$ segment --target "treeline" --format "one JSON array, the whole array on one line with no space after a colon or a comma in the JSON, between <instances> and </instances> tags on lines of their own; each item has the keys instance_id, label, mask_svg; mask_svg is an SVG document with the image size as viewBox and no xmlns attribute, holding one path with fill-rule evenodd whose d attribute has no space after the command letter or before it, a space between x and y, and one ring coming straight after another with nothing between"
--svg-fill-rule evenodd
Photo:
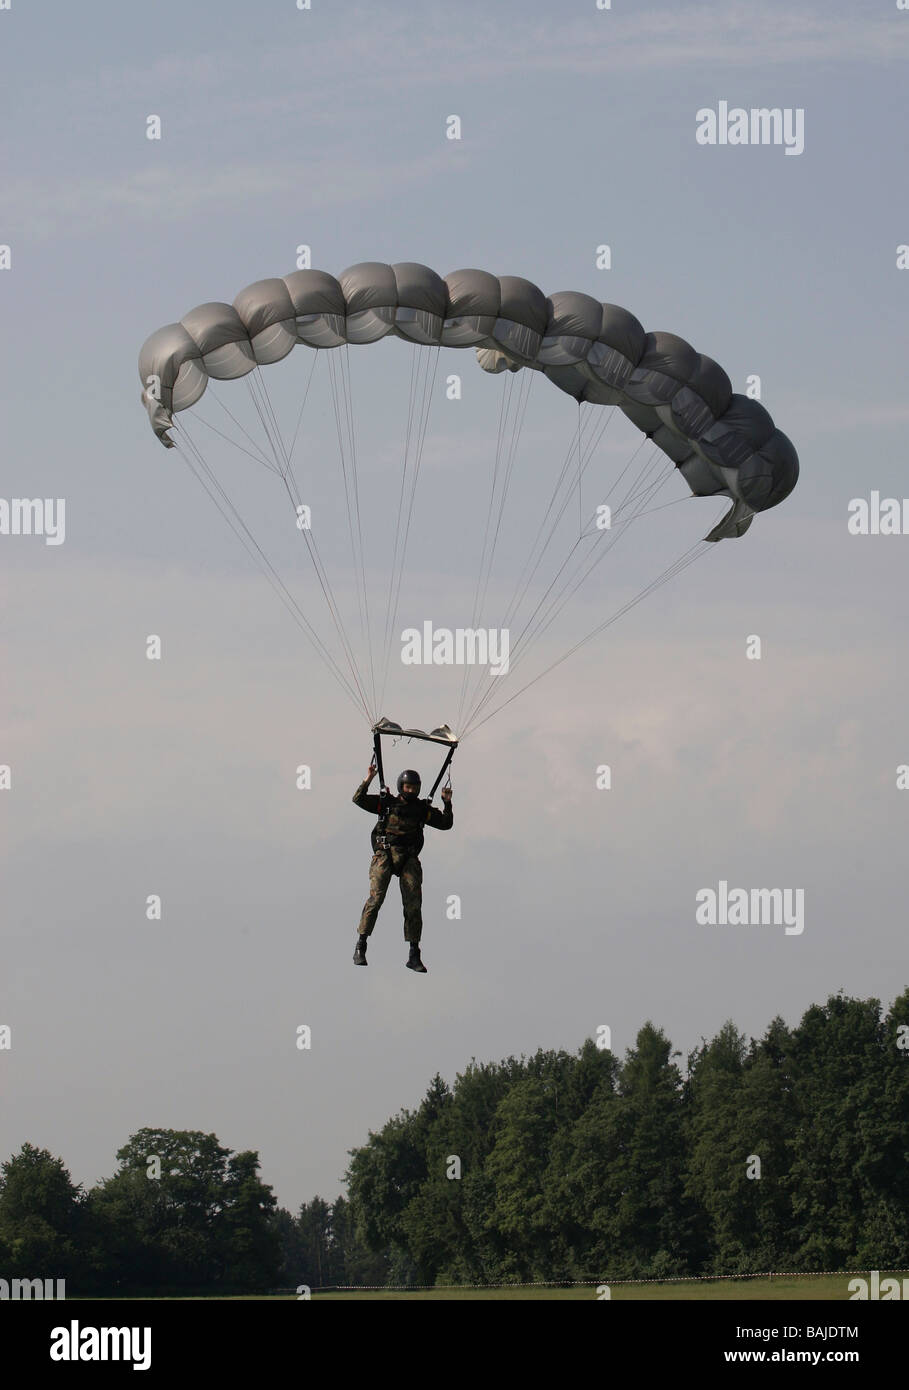
<instances>
[{"instance_id":1,"label":"treeline","mask_svg":"<svg viewBox=\"0 0 909 1390\"><path fill-rule=\"evenodd\" d=\"M270 1187L259 1179L259 1156L253 1151L234 1153L219 1145L214 1134L143 1128L118 1153L118 1173L87 1191L74 1185L63 1161L29 1143L0 1167L0 1279L65 1278L67 1296L122 1296L250 1293L307 1284L385 1281L384 1260L363 1247L344 1197L330 1206L317 1198L296 1216L279 1207Z\"/></svg>"},{"instance_id":2,"label":"treeline","mask_svg":"<svg viewBox=\"0 0 909 1390\"><path fill-rule=\"evenodd\" d=\"M255 1292L280 1287L588 1279L793 1270L909 1267L909 994L907 990L883 1017L880 1003L836 996L808 1010L794 1030L776 1018L760 1040L748 1040L730 1023L687 1057L684 1075L663 1032L648 1022L623 1060L587 1041L576 1055L554 1050L490 1065L472 1062L450 1087L437 1074L418 1108L401 1112L351 1154L347 1193L330 1204L317 1196L292 1216L261 1180L256 1152L233 1153L203 1133L143 1129L118 1154L118 1173L86 1192L73 1184L62 1160L29 1145L0 1167L0 1278L66 1278L68 1295Z\"/></svg>"},{"instance_id":3,"label":"treeline","mask_svg":"<svg viewBox=\"0 0 909 1390\"><path fill-rule=\"evenodd\" d=\"M836 997L809 1009L794 1030L775 1018L762 1039L747 1041L730 1022L688 1057L684 1077L664 1033L648 1022L623 1061L588 1041L577 1055L541 1051L531 1058L469 1067L450 1088L436 1075L421 1105L392 1119L353 1155L347 1178L351 1206L367 1244L386 1255L391 1282L416 1283L662 1277L704 1273L909 1267L909 990L883 1018L880 1002Z\"/></svg>"}]
</instances>

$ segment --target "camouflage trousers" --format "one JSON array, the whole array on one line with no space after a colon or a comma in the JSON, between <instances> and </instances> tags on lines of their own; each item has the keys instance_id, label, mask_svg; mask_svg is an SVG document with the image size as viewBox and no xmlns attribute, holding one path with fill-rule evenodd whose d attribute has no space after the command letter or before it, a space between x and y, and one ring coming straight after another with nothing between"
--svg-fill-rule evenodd
<instances>
[{"instance_id":1,"label":"camouflage trousers","mask_svg":"<svg viewBox=\"0 0 909 1390\"><path fill-rule=\"evenodd\" d=\"M371 935L381 906L385 898L393 874L399 876L404 918L404 938L409 942L420 943L422 931L422 866L418 856L408 851L388 849L376 851L372 858L369 871L370 893L362 911L358 932L367 937Z\"/></svg>"}]
</instances>

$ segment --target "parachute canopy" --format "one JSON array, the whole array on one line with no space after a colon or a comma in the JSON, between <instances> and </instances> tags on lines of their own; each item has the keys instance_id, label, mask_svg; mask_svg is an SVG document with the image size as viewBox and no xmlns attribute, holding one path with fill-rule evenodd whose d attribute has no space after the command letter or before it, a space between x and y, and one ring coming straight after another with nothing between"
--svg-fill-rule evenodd
<instances>
[{"instance_id":1,"label":"parachute canopy","mask_svg":"<svg viewBox=\"0 0 909 1390\"><path fill-rule=\"evenodd\" d=\"M647 331L629 311L573 290L549 295L527 279L465 268L442 277L425 265L369 263L354 265L337 276L310 268L250 284L231 303L204 303L148 337L138 358L144 401L154 433L165 447L176 448L351 702L368 719L380 772L382 736L414 738L447 746L446 769L459 741L713 547L704 543L744 534L755 515L783 502L797 482L797 451L760 403L735 392L723 367L674 333ZM487 383L501 376L499 421L494 452L473 448L489 497L472 608L452 584L457 631L488 637L509 638L499 660L464 664L457 707L450 705L458 736L446 724L427 732L378 717L383 709L436 368L442 348L472 348ZM709 531L629 597L619 589L617 606L511 694L499 694L570 602L638 519L669 506L659 492L677 470L693 496L729 498L733 504ZM367 576L349 346L373 344L391 335L410 344L411 378L399 489L394 545L386 544L379 574L383 589L390 558L381 635L375 630L377 575ZM316 628L257 539L226 483L179 414L200 402L210 383L243 378L257 423L248 431L216 389L210 395L229 421L227 434L197 411L199 423L278 481L277 494L309 556L330 625L327 636ZM341 591L331 583L322 540L330 551L342 528L326 523L323 505L316 525L295 473L293 457L316 363L323 363L330 388L351 555ZM537 447L538 468L520 473L521 484L511 486L531 384L543 377L576 403L574 434L534 535L526 484L545 479L546 447ZM588 515L590 486L581 486L610 420L625 416L637 432L631 456ZM309 348L305 388L292 361L287 367L297 427L284 428L266 386L270 368L299 346ZM493 568L507 499L526 506L510 546L509 601ZM483 621L489 602L505 609L495 629ZM356 596L360 643L347 628ZM522 549L532 536L523 569L514 567L514 552ZM466 562L472 548L466 531L456 542ZM405 606L414 613L414 596L405 594ZM381 451L370 441L371 465Z\"/></svg>"},{"instance_id":2,"label":"parachute canopy","mask_svg":"<svg viewBox=\"0 0 909 1390\"><path fill-rule=\"evenodd\" d=\"M796 450L759 402L734 392L723 367L671 332L647 332L629 311L576 291L547 295L529 280L474 269L458 270L443 278L425 265L366 263L351 266L338 277L311 268L247 285L231 304L214 302L201 305L149 337L140 352L139 370L152 427L164 446L172 447L173 416L200 400L210 380L233 379L286 357L296 345L323 348L372 343L392 334L417 344L476 349L480 367L489 372L537 370L578 401L616 406L675 463L695 496L726 495L737 504L709 539L743 534L753 514L775 506L791 492L799 476Z\"/></svg>"}]
</instances>

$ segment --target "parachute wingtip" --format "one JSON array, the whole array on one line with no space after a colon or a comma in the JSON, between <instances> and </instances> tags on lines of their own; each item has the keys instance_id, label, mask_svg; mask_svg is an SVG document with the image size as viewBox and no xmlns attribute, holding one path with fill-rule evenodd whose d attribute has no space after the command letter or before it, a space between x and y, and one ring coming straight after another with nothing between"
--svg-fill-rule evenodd
<instances>
[{"instance_id":1,"label":"parachute wingtip","mask_svg":"<svg viewBox=\"0 0 909 1390\"><path fill-rule=\"evenodd\" d=\"M739 538L749 529L754 516L754 511L745 503L737 499L731 508L703 539L707 542L715 542L727 538Z\"/></svg>"}]
</instances>

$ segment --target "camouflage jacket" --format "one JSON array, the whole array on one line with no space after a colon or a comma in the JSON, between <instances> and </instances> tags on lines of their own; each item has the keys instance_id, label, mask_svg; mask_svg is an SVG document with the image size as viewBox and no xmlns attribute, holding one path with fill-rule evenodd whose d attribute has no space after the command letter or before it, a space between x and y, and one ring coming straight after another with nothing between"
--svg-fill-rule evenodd
<instances>
[{"instance_id":1,"label":"camouflage jacket","mask_svg":"<svg viewBox=\"0 0 909 1390\"><path fill-rule=\"evenodd\" d=\"M402 797L390 794L385 799L385 834L388 847L398 848L418 855L422 851L424 840L423 830L426 825L439 830L449 830L453 824L453 811L450 801L442 811L433 807L427 799L407 801ZM381 797L367 792L368 783L364 780L357 789L353 797L353 803L371 814L379 815L381 810ZM381 832L378 823L372 832L371 840L374 851L378 848L377 837Z\"/></svg>"}]
</instances>

